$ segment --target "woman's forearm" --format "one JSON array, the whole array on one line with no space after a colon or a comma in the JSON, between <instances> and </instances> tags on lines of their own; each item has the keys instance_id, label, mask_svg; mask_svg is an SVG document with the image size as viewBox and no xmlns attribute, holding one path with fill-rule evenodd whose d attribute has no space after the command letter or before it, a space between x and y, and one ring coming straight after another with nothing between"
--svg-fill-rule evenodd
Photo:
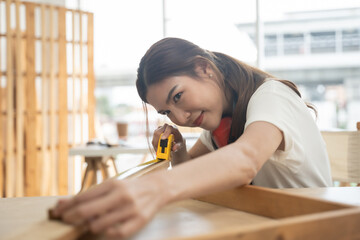
<instances>
[{"instance_id":1,"label":"woman's forearm","mask_svg":"<svg viewBox=\"0 0 360 240\"><path fill-rule=\"evenodd\" d=\"M257 171L257 169L251 156L246 154L234 144L228 146L206 155L200 157L188 162L175 167L169 171L163 171L147 176L148 180L161 184L163 188L164 204L188 198L196 197L202 195L239 186L251 182Z\"/></svg>"}]
</instances>

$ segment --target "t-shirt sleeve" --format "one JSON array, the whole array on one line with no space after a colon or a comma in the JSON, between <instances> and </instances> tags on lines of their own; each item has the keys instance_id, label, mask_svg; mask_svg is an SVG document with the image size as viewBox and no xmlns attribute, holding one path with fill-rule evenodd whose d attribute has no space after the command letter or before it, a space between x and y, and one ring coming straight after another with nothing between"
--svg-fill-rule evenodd
<instances>
[{"instance_id":1,"label":"t-shirt sleeve","mask_svg":"<svg viewBox=\"0 0 360 240\"><path fill-rule=\"evenodd\" d=\"M293 147L294 141L292 136L294 132L292 128L294 128L293 124L292 113L296 107L293 106L299 103L297 97L287 91L292 91L291 89L285 90L281 89L264 90L254 93L249 102L247 110L247 119L245 125L245 130L252 123L258 121L263 121L268 122L279 128L282 132L284 136L285 146L284 151L278 150L275 153L272 157L272 160L278 161L282 161L287 157L290 150Z\"/></svg>"}]
</instances>

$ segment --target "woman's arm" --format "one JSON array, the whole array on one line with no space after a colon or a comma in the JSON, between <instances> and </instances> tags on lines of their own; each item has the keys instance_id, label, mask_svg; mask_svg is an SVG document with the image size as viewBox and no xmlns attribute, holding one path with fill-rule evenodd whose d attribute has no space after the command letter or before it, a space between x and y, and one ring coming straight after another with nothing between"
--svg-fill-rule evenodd
<instances>
[{"instance_id":1,"label":"woman's arm","mask_svg":"<svg viewBox=\"0 0 360 240\"><path fill-rule=\"evenodd\" d=\"M158 173L156 177L162 178L171 194L167 194L169 198L166 202L170 202L191 197L195 197L218 191L227 189L250 183L262 166L279 147L283 138L282 132L275 126L270 123L258 121L249 125L242 136L235 142L218 150L176 167L170 171Z\"/></svg>"},{"instance_id":2,"label":"woman's arm","mask_svg":"<svg viewBox=\"0 0 360 240\"><path fill-rule=\"evenodd\" d=\"M179 165L168 171L158 171L136 179L122 180L109 180L69 200L60 201L54 211L54 216L61 216L64 221L73 224L88 224L92 232L96 233L103 232L109 237L128 237L147 223L160 208L169 203L179 200L199 196L249 183L269 157L277 150L283 138L282 133L278 128L268 122L254 122L247 128L242 136L235 142L216 151Z\"/></svg>"}]
</instances>

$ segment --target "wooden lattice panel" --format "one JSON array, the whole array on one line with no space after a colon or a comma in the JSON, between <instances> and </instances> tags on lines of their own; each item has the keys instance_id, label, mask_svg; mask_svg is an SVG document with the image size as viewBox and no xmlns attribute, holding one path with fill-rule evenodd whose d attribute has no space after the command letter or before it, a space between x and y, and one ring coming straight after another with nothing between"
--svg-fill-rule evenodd
<instances>
[{"instance_id":1,"label":"wooden lattice panel","mask_svg":"<svg viewBox=\"0 0 360 240\"><path fill-rule=\"evenodd\" d=\"M71 10L66 8L49 5L7 0L0 0L0 176L0 197L29 196L68 194L68 148L94 137L94 90L95 86L93 68L93 13Z\"/></svg>"}]
</instances>

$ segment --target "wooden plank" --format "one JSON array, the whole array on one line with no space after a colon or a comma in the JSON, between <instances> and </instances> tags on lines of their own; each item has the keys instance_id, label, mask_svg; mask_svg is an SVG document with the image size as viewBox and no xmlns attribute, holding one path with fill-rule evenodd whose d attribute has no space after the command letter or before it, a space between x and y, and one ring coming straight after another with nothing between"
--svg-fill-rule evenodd
<instances>
[{"instance_id":1,"label":"wooden plank","mask_svg":"<svg viewBox=\"0 0 360 240\"><path fill-rule=\"evenodd\" d=\"M193 237L175 238L171 238L171 240L233 240L237 239L246 240L280 240L278 239L287 240L318 239L334 240L343 239L359 239L360 235L360 230L358 226L360 219L360 208L352 208L334 211L308 215L284 219L272 222L267 222L245 227L239 226L233 228L229 230L220 231L214 234L209 234Z\"/></svg>"},{"instance_id":2,"label":"wooden plank","mask_svg":"<svg viewBox=\"0 0 360 240\"><path fill-rule=\"evenodd\" d=\"M357 239L360 235L360 230L357 223L360 222L360 208L345 204L329 202L325 200L315 199L305 196L298 196L280 190L251 186L244 187L226 191L220 195L216 193L216 204L220 201L222 205L238 210L247 212L253 212L260 217L268 215L273 218L278 218L277 220L263 221L252 224L235 224L227 228L217 229L213 232L208 224L203 225L204 231L191 235L185 234L176 235L181 229L175 232L173 227L169 237L160 238L164 235L156 235L158 233L169 229L168 224L164 227L164 222L168 222L171 215L166 215L162 220L158 218L161 212L155 216L155 220L151 221L148 225L148 232L144 229L133 238L134 239L201 239L211 239L215 240L226 239L250 239L254 240L267 239L273 240L284 239L329 239L333 240L342 239ZM48 236L41 239L75 239L87 230L80 226L67 228L70 226L59 222L56 227L52 228L52 221L44 221L34 225L18 235L8 238L14 240L23 239L27 236L38 236L39 232L46 231L43 236ZM179 209L174 209L167 205L164 209L168 207L176 213L180 213L171 223L178 221L186 222L198 215L204 214L208 210L200 211L199 214L190 213L189 217L182 218L184 206L182 204ZM187 232L194 232L202 226L195 226L194 221L184 227ZM279 214L275 213L268 214L275 208L282 213ZM157 218L161 224L153 225ZM225 217L221 221L228 223ZM148 238L154 234L155 233L155 238ZM299 207L300 211L294 210ZM201 203L196 206L198 209ZM51 229L49 232L44 229ZM249 211L249 206L253 210ZM248 217L243 220L249 220ZM162 167L161 163L158 166Z\"/></svg>"},{"instance_id":3,"label":"wooden plank","mask_svg":"<svg viewBox=\"0 0 360 240\"><path fill-rule=\"evenodd\" d=\"M37 166L39 165L38 161L36 141L36 116L37 110L36 108L37 104L35 82L35 40L34 38L35 34L34 5L26 2L25 4L26 8L26 36L27 40L26 47L26 89L27 93L26 100L27 115L26 122L26 149L25 178L25 186L26 196L40 196L40 179L41 169Z\"/></svg>"},{"instance_id":4,"label":"wooden plank","mask_svg":"<svg viewBox=\"0 0 360 240\"><path fill-rule=\"evenodd\" d=\"M75 90L76 85L75 80L75 12L76 11L72 10L72 54L72 86L73 90L72 95L72 135L73 137L72 146L75 146L76 142L75 141L76 130L75 132L76 120L76 100L75 95L76 97Z\"/></svg>"},{"instance_id":5,"label":"wooden plank","mask_svg":"<svg viewBox=\"0 0 360 240\"><path fill-rule=\"evenodd\" d=\"M3 106L2 108L3 102L3 96L2 77L2 67L1 69L2 63L2 57L1 59L2 54L1 53L2 49L0 46L0 197L1 199L4 195L4 164L3 160L4 156L4 146L3 131L4 127L3 122ZM0 26L2 26L2 18L0 18ZM2 36L1 38L0 36L0 44L1 42ZM1 4L0 7L0 11L2 11L1 8Z\"/></svg>"},{"instance_id":6,"label":"wooden plank","mask_svg":"<svg viewBox=\"0 0 360 240\"><path fill-rule=\"evenodd\" d=\"M275 220L273 220L250 214L225 208L194 200L186 200L174 203L163 208L148 225L137 234L128 240L158 240L171 239L175 237L184 236L191 237L189 236L203 235L209 233L215 233L220 230L229 230L237 226L249 226ZM61 225L61 222L45 222L43 217L39 218L37 213L38 220L33 222L33 228L40 229L36 232L47 229L43 236L38 238L43 240L51 238L53 236L44 236L52 230L58 232L71 233L66 224ZM38 198L30 198L26 204L25 201L17 201L18 208L23 210L26 205L32 205L39 211L44 212L45 207L51 207L51 204L55 205L55 200L51 197L46 197L44 200ZM2 222L8 229L15 228L23 236L26 236L20 227L13 223L0 220L0 232ZM23 218L29 217L35 211L31 210L22 214ZM94 239L94 237L89 235L77 239ZM15 203L11 202L10 208L15 209ZM7 216L9 211L7 209L3 216ZM5 239L7 239L9 229L5 234ZM30 236L33 236L33 233L26 233ZM76 238L68 237L67 240ZM57 223L56 228L52 226ZM40 204L44 205L41 209ZM46 202L45 199L50 199ZM21 239L19 236L17 239ZM27 237L24 239L30 239ZM0 204L2 204L1 199Z\"/></svg>"},{"instance_id":7,"label":"wooden plank","mask_svg":"<svg viewBox=\"0 0 360 240\"><path fill-rule=\"evenodd\" d=\"M81 235L86 231L86 227L79 227L75 228L69 225L62 223L58 221L51 221L45 220L34 225L29 229L25 231L18 235L8 238L8 240L25 240L23 239L31 240L37 240L41 239L46 240L74 240Z\"/></svg>"},{"instance_id":8,"label":"wooden plank","mask_svg":"<svg viewBox=\"0 0 360 240\"><path fill-rule=\"evenodd\" d=\"M164 161L163 161L143 167L139 167L139 170L138 170L131 174L123 174L127 177L124 177L121 175L114 176L113 178L122 179L126 178L127 179L137 178L146 174L161 170L165 170L169 168L170 164L170 161L166 160Z\"/></svg>"},{"instance_id":9,"label":"wooden plank","mask_svg":"<svg viewBox=\"0 0 360 240\"><path fill-rule=\"evenodd\" d=\"M14 117L14 109L13 93L14 87L13 82L14 78L13 73L13 64L12 47L13 41L11 36L12 32L10 23L11 19L10 12L11 0L6 0L6 18L7 40L7 68L6 72L7 80L7 98L6 102L7 102L6 108L7 112L6 119L6 176L6 197L14 197L15 184L14 179L14 133L14 123L13 125Z\"/></svg>"},{"instance_id":10,"label":"wooden plank","mask_svg":"<svg viewBox=\"0 0 360 240\"><path fill-rule=\"evenodd\" d=\"M72 135L72 147L75 147L76 143L75 141L76 129L75 131L76 125L76 115L75 86L76 86L75 81L75 11L73 10L71 11L72 15L72 42L71 40L72 46L72 77L71 75L72 81L72 112L71 116L72 122L72 129L71 127ZM76 162L74 156L72 159L72 180L73 178L72 186L74 186L75 186L75 182L76 176L75 172L76 166ZM84 174L82 171L81 173L81 177L83 180L83 176ZM73 193L76 189L73 187Z\"/></svg>"},{"instance_id":11,"label":"wooden plank","mask_svg":"<svg viewBox=\"0 0 360 240\"><path fill-rule=\"evenodd\" d=\"M51 177L50 184L51 188L50 195L57 195L57 166L56 168L57 163L55 146L56 144L56 139L55 132L57 128L55 122L55 113L56 109L55 102L55 67L54 41L55 43L54 36L54 6L50 4L50 87L49 85L50 90L50 94L49 98L50 102L50 122L49 126L50 134L50 167Z\"/></svg>"},{"instance_id":12,"label":"wooden plank","mask_svg":"<svg viewBox=\"0 0 360 240\"><path fill-rule=\"evenodd\" d=\"M46 65L47 61L46 46L47 43L46 38L46 8L45 4L41 4L41 44L42 48L41 51L42 58L41 56L42 61L41 81L42 85L41 90L41 99L42 97L41 106L41 122L42 120L41 129L41 157L38 162L39 164L38 168L42 169L41 177L41 195L46 195L50 194L50 168L48 159L47 154L48 150L47 149L47 139L48 127L47 122L48 124L47 117L47 102L48 104L47 97L47 69Z\"/></svg>"},{"instance_id":13,"label":"wooden plank","mask_svg":"<svg viewBox=\"0 0 360 240\"><path fill-rule=\"evenodd\" d=\"M352 207L349 205L323 201L307 197L297 196L290 193L286 193L282 192L277 189L270 189L254 186L246 186L221 192L198 198L198 200L207 202L238 210L244 211L255 214L277 219L281 218L313 213L328 211Z\"/></svg>"},{"instance_id":14,"label":"wooden plank","mask_svg":"<svg viewBox=\"0 0 360 240\"><path fill-rule=\"evenodd\" d=\"M39 239L37 240L54 239L48 236L50 235L55 236L59 236L59 233L63 233L67 230L71 232L76 232L73 227L62 223L58 221L47 221L47 209L55 205L57 200L62 197L46 196L48 197L37 197L15 198L10 198L0 199L0 225L1 239ZM69 239L77 239L70 235ZM36 234L42 234L40 236Z\"/></svg>"},{"instance_id":15,"label":"wooden plank","mask_svg":"<svg viewBox=\"0 0 360 240\"><path fill-rule=\"evenodd\" d=\"M310 196L314 198L323 199L325 199L329 201L342 203L352 205L358 205L360 208L360 188L354 187L348 187L344 188L340 187L325 187L321 188L292 188L282 189L282 191L290 192L290 193L298 195L303 195Z\"/></svg>"},{"instance_id":16,"label":"wooden plank","mask_svg":"<svg viewBox=\"0 0 360 240\"><path fill-rule=\"evenodd\" d=\"M16 197L20 197L24 195L24 143L24 119L23 115L24 109L23 102L24 104L24 94L25 94L23 81L22 76L22 63L21 59L22 53L21 37L20 22L20 1L16 0L16 46L15 50L16 54Z\"/></svg>"},{"instance_id":17,"label":"wooden plank","mask_svg":"<svg viewBox=\"0 0 360 240\"><path fill-rule=\"evenodd\" d=\"M67 86L67 71L66 48L66 8L59 8L58 13L58 20L59 28L58 32L59 36L59 97L59 151L58 174L58 187L60 195L64 195L69 194L68 189L68 150L69 152L68 143L68 117Z\"/></svg>"},{"instance_id":18,"label":"wooden plank","mask_svg":"<svg viewBox=\"0 0 360 240\"><path fill-rule=\"evenodd\" d=\"M84 142L84 116L85 114L83 96L83 52L83 48L82 27L82 13L83 12L79 11L79 57L80 64L79 72L80 78L79 76L80 86L80 98L79 96L80 103L79 101L80 109L80 143L83 144Z\"/></svg>"},{"instance_id":19,"label":"wooden plank","mask_svg":"<svg viewBox=\"0 0 360 240\"><path fill-rule=\"evenodd\" d=\"M95 87L94 68L93 47L93 14L88 12L87 17L88 20L87 25L87 53L88 57L87 61L88 67L88 100L88 115L89 135L89 139L92 139L96 137L95 134L95 119L94 121L95 113L95 97L94 93Z\"/></svg>"}]
</instances>

